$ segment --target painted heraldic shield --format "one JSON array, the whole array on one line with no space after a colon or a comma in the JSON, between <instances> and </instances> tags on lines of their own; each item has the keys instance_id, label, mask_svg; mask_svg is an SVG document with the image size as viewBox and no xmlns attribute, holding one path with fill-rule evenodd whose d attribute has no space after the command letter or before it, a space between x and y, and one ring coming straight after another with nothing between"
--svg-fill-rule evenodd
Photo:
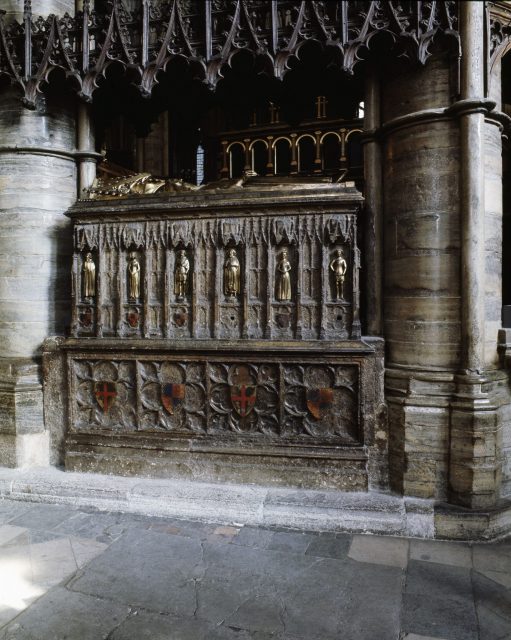
<instances>
[{"instance_id":1,"label":"painted heraldic shield","mask_svg":"<svg viewBox=\"0 0 511 640\"><path fill-rule=\"evenodd\" d=\"M241 417L245 417L251 412L255 405L256 397L256 385L233 385L230 389L232 404L235 410Z\"/></svg>"},{"instance_id":2,"label":"painted heraldic shield","mask_svg":"<svg viewBox=\"0 0 511 640\"><path fill-rule=\"evenodd\" d=\"M127 320L130 327L134 328L138 327L139 323L139 315L138 311L132 311L127 314Z\"/></svg>"},{"instance_id":3,"label":"painted heraldic shield","mask_svg":"<svg viewBox=\"0 0 511 640\"><path fill-rule=\"evenodd\" d=\"M313 417L319 420L329 412L333 402L333 388L319 388L317 389L313 389L307 390L306 395L307 406Z\"/></svg>"},{"instance_id":4,"label":"painted heraldic shield","mask_svg":"<svg viewBox=\"0 0 511 640\"><path fill-rule=\"evenodd\" d=\"M112 382L101 381L95 383L94 388L94 393L97 401L99 405L103 410L104 413L108 413L111 407L114 403L117 396L116 385Z\"/></svg>"},{"instance_id":5,"label":"painted heraldic shield","mask_svg":"<svg viewBox=\"0 0 511 640\"><path fill-rule=\"evenodd\" d=\"M162 393L161 397L163 405L168 412L172 415L174 414L174 409L178 407L184 401L185 395L185 385L180 383L167 383L162 386Z\"/></svg>"}]
</instances>

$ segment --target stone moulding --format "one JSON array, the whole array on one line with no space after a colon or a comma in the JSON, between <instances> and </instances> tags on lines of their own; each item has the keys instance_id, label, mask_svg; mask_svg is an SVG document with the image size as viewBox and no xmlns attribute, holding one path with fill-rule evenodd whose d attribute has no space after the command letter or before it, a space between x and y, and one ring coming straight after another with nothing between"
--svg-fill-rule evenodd
<instances>
[{"instance_id":1,"label":"stone moulding","mask_svg":"<svg viewBox=\"0 0 511 640\"><path fill-rule=\"evenodd\" d=\"M291 59L300 57L300 48L310 40L332 51L335 64L349 75L382 33L387 37L390 55L423 64L428 60L432 42L440 34L452 40L459 54L459 34L457 28L457 3L452 1L402 3L391 0L376 0L364 2L327 2L308 0L292 3L282 0L251 0L192 2L173 0L167 2L143 1L140 9L132 14L125 10L121 0L114 0L106 13L91 11L89 0L83 0L83 10L74 17L68 15L33 18L31 1L26 1L23 22L6 24L0 12L0 73L23 91L25 106L35 108L38 94L51 79L52 71L63 72L69 85L84 101L91 101L95 90L111 64L120 64L128 80L138 87L141 95L149 97L158 81L157 74L175 59L185 60L192 74L213 89L222 75L222 67L231 64L233 56L240 51L248 52L262 72L281 80L290 68Z\"/></svg>"}]
</instances>

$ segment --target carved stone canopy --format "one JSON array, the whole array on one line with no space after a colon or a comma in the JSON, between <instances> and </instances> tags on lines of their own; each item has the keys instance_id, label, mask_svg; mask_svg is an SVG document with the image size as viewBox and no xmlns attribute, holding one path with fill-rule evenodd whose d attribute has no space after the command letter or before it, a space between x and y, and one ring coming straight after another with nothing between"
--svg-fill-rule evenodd
<instances>
[{"instance_id":1,"label":"carved stone canopy","mask_svg":"<svg viewBox=\"0 0 511 640\"><path fill-rule=\"evenodd\" d=\"M299 56L302 45L311 41L332 52L332 64L351 75L355 66L373 46L375 35L384 34L390 56L424 64L430 56L430 46L437 34L447 35L459 49L457 22L458 3L450 1L399 2L394 0L375 0L363 2L304 0L293 2L285 0L214 0L210 1L172 0L166 2L144 0L136 12L127 12L121 0L108 1L106 11L92 11L90 0L83 0L83 10L74 17L68 15L33 18L31 0L26 0L23 22L6 24L0 11L0 73L22 89L26 107L35 108L37 96L55 69L63 71L70 86L83 100L92 101L95 90L111 64L119 64L129 82L133 83L143 96L150 96L158 81L158 75L174 58L185 61L195 76L213 89L222 75L222 68L232 63L233 56L240 51L248 52L266 75L282 80L291 67L291 59Z\"/></svg>"}]
</instances>

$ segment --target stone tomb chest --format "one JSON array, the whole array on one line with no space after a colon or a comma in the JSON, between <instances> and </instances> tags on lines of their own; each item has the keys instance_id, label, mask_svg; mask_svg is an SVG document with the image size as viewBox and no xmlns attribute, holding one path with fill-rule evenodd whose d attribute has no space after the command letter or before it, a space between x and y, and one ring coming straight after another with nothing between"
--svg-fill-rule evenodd
<instances>
[{"instance_id":1,"label":"stone tomb chest","mask_svg":"<svg viewBox=\"0 0 511 640\"><path fill-rule=\"evenodd\" d=\"M78 202L70 211L74 229L72 336L63 342L67 369L69 421L65 442L66 469L159 477L183 477L357 490L386 485L386 433L376 422L382 406L383 369L381 340L361 337L359 314L359 284L360 254L357 244L357 219L363 198L353 187L325 182L279 182L256 178L240 183L186 190L184 185L172 183L153 195L112 196Z\"/></svg>"}]
</instances>

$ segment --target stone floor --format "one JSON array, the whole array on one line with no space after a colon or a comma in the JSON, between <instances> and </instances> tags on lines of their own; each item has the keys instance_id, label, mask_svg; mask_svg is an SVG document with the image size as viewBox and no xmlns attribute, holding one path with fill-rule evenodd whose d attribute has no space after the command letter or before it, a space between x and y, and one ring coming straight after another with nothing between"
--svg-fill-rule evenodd
<instances>
[{"instance_id":1,"label":"stone floor","mask_svg":"<svg viewBox=\"0 0 511 640\"><path fill-rule=\"evenodd\" d=\"M509 640L511 636L511 541L488 544L472 544L373 536L301 532L242 526L228 526L173 519L80 510L68 507L4 500L0 502L0 640L248 640Z\"/></svg>"}]
</instances>

